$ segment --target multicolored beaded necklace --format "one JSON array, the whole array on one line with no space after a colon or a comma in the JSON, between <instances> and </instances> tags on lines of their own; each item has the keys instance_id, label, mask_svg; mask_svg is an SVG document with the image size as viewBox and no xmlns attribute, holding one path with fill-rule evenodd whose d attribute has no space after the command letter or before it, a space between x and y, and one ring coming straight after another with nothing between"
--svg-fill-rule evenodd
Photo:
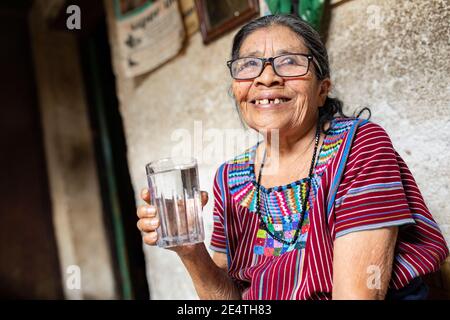
<instances>
[{"instance_id":1,"label":"multicolored beaded necklace","mask_svg":"<svg viewBox=\"0 0 450 320\"><path fill-rule=\"evenodd\" d=\"M258 176L257 185L257 195L256 212L259 218L260 222L259 229L267 232L273 238L277 240L282 243L290 246L296 242L298 238L300 230L302 226L305 215L306 206L306 202L308 201L311 184L312 175L313 175L314 164L318 147L320 135L320 126L318 122L317 125L315 139L315 146L311 162L309 173L307 180L308 185L306 189L306 195L304 200L302 204L302 211L301 218L299 222L294 236L290 242L276 235L270 231L266 223L262 217L260 210L260 202L261 184L260 186L261 177L265 162L266 156L266 148L264 151L263 159L261 165Z\"/></svg>"}]
</instances>

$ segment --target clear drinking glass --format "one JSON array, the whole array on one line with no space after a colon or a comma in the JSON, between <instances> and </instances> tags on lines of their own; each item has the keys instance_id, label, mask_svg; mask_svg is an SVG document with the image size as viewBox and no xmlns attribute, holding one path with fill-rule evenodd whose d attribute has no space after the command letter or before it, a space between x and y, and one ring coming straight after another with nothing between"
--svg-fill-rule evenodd
<instances>
[{"instance_id":1,"label":"clear drinking glass","mask_svg":"<svg viewBox=\"0 0 450 320\"><path fill-rule=\"evenodd\" d=\"M160 227L156 230L158 234L158 240L157 245L165 248L175 246L198 243L204 241L204 229L202 216L201 197L199 186L198 169L196 160L192 158L166 158L151 162L146 165L146 170L151 198L151 204L156 206L160 222Z\"/></svg>"}]
</instances>

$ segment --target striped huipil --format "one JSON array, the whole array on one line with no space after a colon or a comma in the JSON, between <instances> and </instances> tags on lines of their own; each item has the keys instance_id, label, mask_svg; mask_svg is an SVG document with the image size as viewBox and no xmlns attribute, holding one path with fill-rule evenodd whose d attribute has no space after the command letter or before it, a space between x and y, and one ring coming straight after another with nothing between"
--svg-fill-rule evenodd
<instances>
[{"instance_id":1,"label":"striped huipil","mask_svg":"<svg viewBox=\"0 0 450 320\"><path fill-rule=\"evenodd\" d=\"M352 232L399 225L399 230L389 288L394 289L404 288L413 278L438 270L441 262L448 256L448 248L438 226L429 211L413 177L406 164L395 150L389 137L383 128L369 121L356 118L336 118L331 121L331 128L320 148L313 175L309 197L305 212L305 217L297 243L291 246L282 245L265 233L258 229L259 221L255 212L256 200L256 182L253 164L257 145L218 167L214 183L214 226L210 248L227 254L229 275L242 290L243 299L331 299L332 285L333 239ZM269 225L286 238L290 237L296 228L307 183L305 178L287 185L267 189L262 187L260 208L262 216L270 217Z\"/></svg>"}]
</instances>

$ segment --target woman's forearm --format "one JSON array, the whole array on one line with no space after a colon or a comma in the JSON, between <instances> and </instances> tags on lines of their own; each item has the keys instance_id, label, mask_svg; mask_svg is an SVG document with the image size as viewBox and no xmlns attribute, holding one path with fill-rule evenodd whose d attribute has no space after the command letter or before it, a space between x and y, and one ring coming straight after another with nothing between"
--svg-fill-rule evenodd
<instances>
[{"instance_id":1,"label":"woman's forearm","mask_svg":"<svg viewBox=\"0 0 450 320\"><path fill-rule=\"evenodd\" d=\"M193 252L187 255L179 255L183 263L190 275L197 293L200 299L208 300L236 300L241 299L241 294L238 288L231 278L228 276L227 272L216 265L210 256L204 244L199 244L197 249Z\"/></svg>"}]
</instances>

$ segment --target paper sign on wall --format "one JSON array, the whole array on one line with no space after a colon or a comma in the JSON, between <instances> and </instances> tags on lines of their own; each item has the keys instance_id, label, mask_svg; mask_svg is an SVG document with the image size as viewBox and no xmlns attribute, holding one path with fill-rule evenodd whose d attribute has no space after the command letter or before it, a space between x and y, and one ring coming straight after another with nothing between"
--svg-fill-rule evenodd
<instances>
[{"instance_id":1,"label":"paper sign on wall","mask_svg":"<svg viewBox=\"0 0 450 320\"><path fill-rule=\"evenodd\" d=\"M139 75L154 69L175 55L180 51L184 40L185 34L183 23L177 1L175 0L159 0L155 1L141 0L114 0L114 8L119 60L123 74L127 77L131 77Z\"/></svg>"}]
</instances>

